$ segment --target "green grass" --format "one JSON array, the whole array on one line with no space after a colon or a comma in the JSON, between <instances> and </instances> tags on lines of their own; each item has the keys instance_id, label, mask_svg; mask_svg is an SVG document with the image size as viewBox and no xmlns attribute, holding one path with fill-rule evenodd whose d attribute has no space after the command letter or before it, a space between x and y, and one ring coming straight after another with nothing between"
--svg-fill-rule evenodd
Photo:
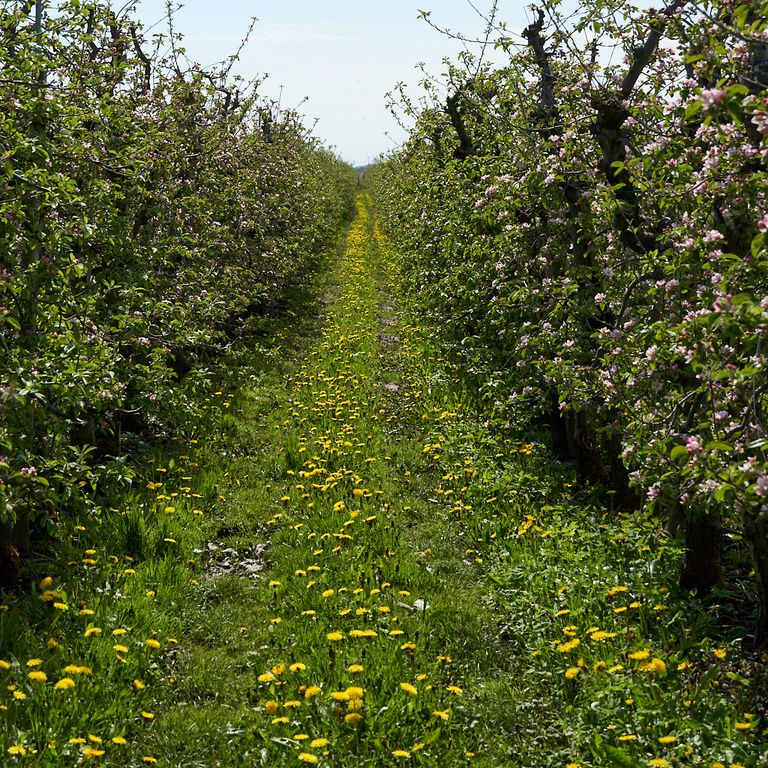
<instances>
[{"instance_id":1,"label":"green grass","mask_svg":"<svg viewBox=\"0 0 768 768\"><path fill-rule=\"evenodd\" d=\"M674 587L681 552L652 520L606 510L537 444L486 417L446 372L428 337L398 310L387 246L363 197L358 216L338 259L297 314L276 325L260 349L245 353L208 404L208 419L195 438L147 461L140 487L97 520L73 524L55 561L36 564L35 583L49 572L60 597L9 595L0 614L2 682L27 696L3 695L2 755L17 745L25 751L6 760L36 766L156 764L189 768L317 764L331 766L580 766L765 765L764 726L754 705L760 675L736 635L718 634L702 604ZM55 690L67 664L88 665L90 674L71 673L74 688ZM48 682L31 682L26 674L35 668L46 671Z\"/></svg>"}]
</instances>

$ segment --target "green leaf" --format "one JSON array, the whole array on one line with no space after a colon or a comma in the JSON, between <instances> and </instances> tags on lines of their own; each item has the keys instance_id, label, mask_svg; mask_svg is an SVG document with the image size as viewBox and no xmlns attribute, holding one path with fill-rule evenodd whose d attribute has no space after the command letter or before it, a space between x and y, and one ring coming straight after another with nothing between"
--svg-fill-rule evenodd
<instances>
[{"instance_id":1,"label":"green leaf","mask_svg":"<svg viewBox=\"0 0 768 768\"><path fill-rule=\"evenodd\" d=\"M678 445L673 447L670 453L670 459L674 462L678 462L682 458L687 458L689 454L686 446Z\"/></svg>"},{"instance_id":2,"label":"green leaf","mask_svg":"<svg viewBox=\"0 0 768 768\"><path fill-rule=\"evenodd\" d=\"M603 744L602 748L605 755L610 759L612 764L624 768L636 768L637 764L635 760L628 753L621 749L608 744Z\"/></svg>"},{"instance_id":3,"label":"green leaf","mask_svg":"<svg viewBox=\"0 0 768 768\"><path fill-rule=\"evenodd\" d=\"M687 105L684 115L684 120L689 120L695 115L702 111L704 106L702 100L696 99Z\"/></svg>"}]
</instances>

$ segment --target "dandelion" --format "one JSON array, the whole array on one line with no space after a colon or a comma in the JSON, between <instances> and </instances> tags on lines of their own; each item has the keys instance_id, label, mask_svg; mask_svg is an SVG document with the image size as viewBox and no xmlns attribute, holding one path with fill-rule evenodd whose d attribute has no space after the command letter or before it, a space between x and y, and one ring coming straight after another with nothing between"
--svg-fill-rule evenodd
<instances>
[{"instance_id":1,"label":"dandelion","mask_svg":"<svg viewBox=\"0 0 768 768\"><path fill-rule=\"evenodd\" d=\"M132 684L137 691L143 690L147 687L146 686L142 681L138 679L134 679Z\"/></svg>"},{"instance_id":2,"label":"dandelion","mask_svg":"<svg viewBox=\"0 0 768 768\"><path fill-rule=\"evenodd\" d=\"M160 649L162 644L158 641L154 639L150 638L145 641L145 645L150 648L155 649Z\"/></svg>"},{"instance_id":3,"label":"dandelion","mask_svg":"<svg viewBox=\"0 0 768 768\"><path fill-rule=\"evenodd\" d=\"M456 695L460 696L464 693L463 689L457 686L453 685L448 685L450 686L447 686L446 690Z\"/></svg>"},{"instance_id":4,"label":"dandelion","mask_svg":"<svg viewBox=\"0 0 768 768\"><path fill-rule=\"evenodd\" d=\"M257 680L262 683L267 683L271 682L275 680L275 676L271 672L267 672L258 676Z\"/></svg>"},{"instance_id":5,"label":"dandelion","mask_svg":"<svg viewBox=\"0 0 768 768\"><path fill-rule=\"evenodd\" d=\"M11 668L11 664L8 662L4 660L0 659L0 670L7 670Z\"/></svg>"},{"instance_id":6,"label":"dandelion","mask_svg":"<svg viewBox=\"0 0 768 768\"><path fill-rule=\"evenodd\" d=\"M43 683L47 682L48 678L45 672L40 670L31 671L27 676L30 681L36 683Z\"/></svg>"},{"instance_id":7,"label":"dandelion","mask_svg":"<svg viewBox=\"0 0 768 768\"><path fill-rule=\"evenodd\" d=\"M356 674L362 672L364 669L363 665L355 663L347 666L347 672L350 674Z\"/></svg>"},{"instance_id":8,"label":"dandelion","mask_svg":"<svg viewBox=\"0 0 768 768\"><path fill-rule=\"evenodd\" d=\"M445 710L439 710L433 711L432 715L438 719L447 720L449 719L451 711L449 708Z\"/></svg>"},{"instance_id":9,"label":"dandelion","mask_svg":"<svg viewBox=\"0 0 768 768\"><path fill-rule=\"evenodd\" d=\"M27 751L25 746L21 744L13 745L7 749L7 752L12 755L23 756L27 755Z\"/></svg>"},{"instance_id":10,"label":"dandelion","mask_svg":"<svg viewBox=\"0 0 768 768\"><path fill-rule=\"evenodd\" d=\"M337 701L348 701L350 697L346 691L334 691L329 694L331 698Z\"/></svg>"},{"instance_id":11,"label":"dandelion","mask_svg":"<svg viewBox=\"0 0 768 768\"><path fill-rule=\"evenodd\" d=\"M673 735L667 735L658 738L658 743L665 745L670 744L676 741L676 737Z\"/></svg>"},{"instance_id":12,"label":"dandelion","mask_svg":"<svg viewBox=\"0 0 768 768\"><path fill-rule=\"evenodd\" d=\"M310 742L310 747L318 749L324 747L329 744L329 740L325 738L316 738Z\"/></svg>"},{"instance_id":13,"label":"dandelion","mask_svg":"<svg viewBox=\"0 0 768 768\"><path fill-rule=\"evenodd\" d=\"M649 765L655 768L667 768L671 765L666 759L660 758L654 758L649 761Z\"/></svg>"},{"instance_id":14,"label":"dandelion","mask_svg":"<svg viewBox=\"0 0 768 768\"><path fill-rule=\"evenodd\" d=\"M127 740L122 736L116 736L111 739L112 743L116 745L121 746L127 745Z\"/></svg>"},{"instance_id":15,"label":"dandelion","mask_svg":"<svg viewBox=\"0 0 768 768\"><path fill-rule=\"evenodd\" d=\"M725 659L727 655L726 651L722 649L715 649L714 651L713 649L713 654L717 660L721 660L721 661Z\"/></svg>"},{"instance_id":16,"label":"dandelion","mask_svg":"<svg viewBox=\"0 0 768 768\"><path fill-rule=\"evenodd\" d=\"M363 718L358 712L350 712L344 718L345 722L349 725L355 725L359 723Z\"/></svg>"},{"instance_id":17,"label":"dandelion","mask_svg":"<svg viewBox=\"0 0 768 768\"><path fill-rule=\"evenodd\" d=\"M397 749L392 751L392 755L397 758L402 759L406 759L411 757L410 752L406 750Z\"/></svg>"},{"instance_id":18,"label":"dandelion","mask_svg":"<svg viewBox=\"0 0 768 768\"><path fill-rule=\"evenodd\" d=\"M289 668L291 672L300 672L306 670L306 665L300 662L292 663Z\"/></svg>"},{"instance_id":19,"label":"dandelion","mask_svg":"<svg viewBox=\"0 0 768 768\"><path fill-rule=\"evenodd\" d=\"M26 666L31 668L39 666L43 664L43 659L34 658L32 659L31 659L26 662Z\"/></svg>"},{"instance_id":20,"label":"dandelion","mask_svg":"<svg viewBox=\"0 0 768 768\"><path fill-rule=\"evenodd\" d=\"M750 729L752 725L751 722L746 722L738 721L734 723L734 727L738 730L744 731Z\"/></svg>"},{"instance_id":21,"label":"dandelion","mask_svg":"<svg viewBox=\"0 0 768 768\"><path fill-rule=\"evenodd\" d=\"M650 650L646 648L632 653L628 655L628 658L632 660L643 660L648 658L650 654Z\"/></svg>"},{"instance_id":22,"label":"dandelion","mask_svg":"<svg viewBox=\"0 0 768 768\"><path fill-rule=\"evenodd\" d=\"M574 638L570 640L557 646L556 650L561 653L566 653L574 649L579 646L581 642L579 638Z\"/></svg>"},{"instance_id":23,"label":"dandelion","mask_svg":"<svg viewBox=\"0 0 768 768\"><path fill-rule=\"evenodd\" d=\"M147 720L152 720L156 716L152 713L147 711L141 711L141 717Z\"/></svg>"},{"instance_id":24,"label":"dandelion","mask_svg":"<svg viewBox=\"0 0 768 768\"><path fill-rule=\"evenodd\" d=\"M571 680L575 679L578 675L580 671L579 667L570 667L564 672L566 679Z\"/></svg>"},{"instance_id":25,"label":"dandelion","mask_svg":"<svg viewBox=\"0 0 768 768\"><path fill-rule=\"evenodd\" d=\"M158 762L156 758L152 756L143 756L142 758L142 762L149 764L155 764Z\"/></svg>"},{"instance_id":26,"label":"dandelion","mask_svg":"<svg viewBox=\"0 0 768 768\"><path fill-rule=\"evenodd\" d=\"M102 634L102 629L98 627L88 627L84 633L84 637L88 638L94 635Z\"/></svg>"},{"instance_id":27,"label":"dandelion","mask_svg":"<svg viewBox=\"0 0 768 768\"><path fill-rule=\"evenodd\" d=\"M304 693L304 699L308 700L316 696L321 692L321 688L315 685L312 685L307 688Z\"/></svg>"},{"instance_id":28,"label":"dandelion","mask_svg":"<svg viewBox=\"0 0 768 768\"><path fill-rule=\"evenodd\" d=\"M277 717L273 718L272 723L273 725L288 724L289 722L289 718L284 716L279 716L281 717Z\"/></svg>"},{"instance_id":29,"label":"dandelion","mask_svg":"<svg viewBox=\"0 0 768 768\"><path fill-rule=\"evenodd\" d=\"M319 763L319 759L316 755L309 753L303 752L298 754L298 758L299 762L302 762L315 765Z\"/></svg>"},{"instance_id":30,"label":"dandelion","mask_svg":"<svg viewBox=\"0 0 768 768\"><path fill-rule=\"evenodd\" d=\"M617 633L613 632L609 632L600 630L596 630L590 635L590 639L597 642L613 638L617 636Z\"/></svg>"},{"instance_id":31,"label":"dandelion","mask_svg":"<svg viewBox=\"0 0 768 768\"><path fill-rule=\"evenodd\" d=\"M641 670L654 673L660 675L664 675L667 670L666 663L662 660L655 657L641 666Z\"/></svg>"},{"instance_id":32,"label":"dandelion","mask_svg":"<svg viewBox=\"0 0 768 768\"><path fill-rule=\"evenodd\" d=\"M274 700L270 700L265 703L264 708L268 715L275 715L279 707L278 702Z\"/></svg>"},{"instance_id":33,"label":"dandelion","mask_svg":"<svg viewBox=\"0 0 768 768\"><path fill-rule=\"evenodd\" d=\"M117 644L113 645L113 650L114 650L118 653L126 653L130 650L125 646L121 644Z\"/></svg>"},{"instance_id":34,"label":"dandelion","mask_svg":"<svg viewBox=\"0 0 768 768\"><path fill-rule=\"evenodd\" d=\"M101 757L105 754L105 750L99 749L93 747L87 746L83 751L83 756L88 759L97 759Z\"/></svg>"},{"instance_id":35,"label":"dandelion","mask_svg":"<svg viewBox=\"0 0 768 768\"><path fill-rule=\"evenodd\" d=\"M327 634L327 639L332 642L338 642L344 639L343 633L338 631L333 631Z\"/></svg>"},{"instance_id":36,"label":"dandelion","mask_svg":"<svg viewBox=\"0 0 768 768\"><path fill-rule=\"evenodd\" d=\"M76 684L73 679L68 677L64 677L57 682L54 686L54 689L59 690L68 690L74 688Z\"/></svg>"}]
</instances>

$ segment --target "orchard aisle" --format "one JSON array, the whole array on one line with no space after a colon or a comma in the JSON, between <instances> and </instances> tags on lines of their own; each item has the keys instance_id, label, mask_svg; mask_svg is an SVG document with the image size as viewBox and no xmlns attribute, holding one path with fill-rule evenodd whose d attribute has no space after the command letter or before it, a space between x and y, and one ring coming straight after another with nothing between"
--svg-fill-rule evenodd
<instances>
[{"instance_id":1,"label":"orchard aisle","mask_svg":"<svg viewBox=\"0 0 768 768\"><path fill-rule=\"evenodd\" d=\"M210 544L214 556L196 591L200 594L188 613L192 651L148 737L147 752L173 765L388 765L403 761L442 766L466 764L478 751L462 658L456 657L463 647L489 650L471 577L472 562L463 563L464 549L438 521L427 497L438 480L425 453L419 385L410 379L409 347L382 286L391 272L367 196L362 196L334 279L337 294L323 315L321 334L287 380L253 386L232 452L250 455L233 459L217 526L220 542ZM437 536L454 553L437 563L430 547ZM425 465L426 473L411 471Z\"/></svg>"}]
</instances>

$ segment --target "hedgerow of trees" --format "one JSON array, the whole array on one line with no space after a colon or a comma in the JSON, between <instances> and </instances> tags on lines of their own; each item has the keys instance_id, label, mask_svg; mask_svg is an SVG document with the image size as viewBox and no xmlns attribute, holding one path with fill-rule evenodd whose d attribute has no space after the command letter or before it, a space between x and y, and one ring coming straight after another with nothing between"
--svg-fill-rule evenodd
<instances>
[{"instance_id":1,"label":"hedgerow of trees","mask_svg":"<svg viewBox=\"0 0 768 768\"><path fill-rule=\"evenodd\" d=\"M521 37L489 18L489 33L509 63L493 68L469 53L447 70L447 95L433 85L419 106L405 99L400 106L415 125L405 146L375 169L377 192L389 230L398 245L406 288L426 319L458 354L453 356L502 418L516 424L547 423L559 454L574 461L583 477L613 492L624 507L652 506L664 517L671 532L684 537L687 553L680 584L704 594L724 579L721 552L725 532L734 546L749 545L753 562L738 575L756 584L760 602L756 638L768 640L768 469L765 426L768 313L768 207L766 179L768 120L768 4L754 0L673 1L664 8L642 8L611 0L587 3L568 16L557 0L539 3Z\"/></svg>"},{"instance_id":2,"label":"hedgerow of trees","mask_svg":"<svg viewBox=\"0 0 768 768\"><path fill-rule=\"evenodd\" d=\"M31 523L53 530L60 516L85 509L96 515L105 492L131 475L126 456L135 442L177 430L194 414L210 378L209 363L245 331L258 329L258 318L280 306L288 287L302 281L351 208L351 170L307 134L296 115L260 98L256 86L229 77L235 58L212 70L188 64L175 34L147 41L130 7L116 13L108 2L67 1L38 17L33 0L5 0L0 7L0 462L0 572L10 581L19 552L27 547Z\"/></svg>"}]
</instances>

